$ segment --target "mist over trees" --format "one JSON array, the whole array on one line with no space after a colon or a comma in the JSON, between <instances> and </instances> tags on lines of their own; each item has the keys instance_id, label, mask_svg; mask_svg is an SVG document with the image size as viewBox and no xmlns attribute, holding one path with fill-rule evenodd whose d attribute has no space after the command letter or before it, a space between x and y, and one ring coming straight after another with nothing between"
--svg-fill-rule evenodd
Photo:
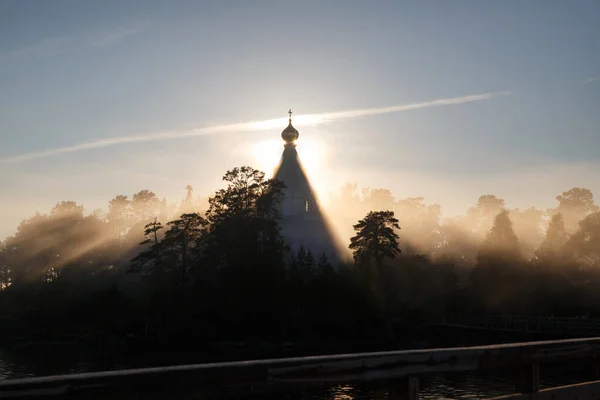
<instances>
[{"instance_id":1,"label":"mist over trees","mask_svg":"<svg viewBox=\"0 0 600 400\"><path fill-rule=\"evenodd\" d=\"M483 193L463 215L443 219L441 205L426 203L423 197L396 199L388 189L359 189L356 184L347 184L331 199L336 208L328 211L329 218L344 237L355 262L334 264L321 254L313 254L310 249L290 250L280 232L278 207L285 185L248 166L228 170L223 178L224 187L208 198L198 197L189 185L181 202L171 205L149 190L113 197L105 212L86 213L83 206L72 201L61 201L46 214L36 214L20 223L14 235L0 242L0 339L10 340L42 330L46 336L68 329L83 329L89 340L104 340L112 335L169 343L191 343L258 338L297 340L332 338L358 339L391 335L391 321L433 320L452 315L487 315L494 313L576 316L600 316L600 212L589 189L573 188L558 195L555 209L508 209L503 198Z\"/></svg>"}]
</instances>

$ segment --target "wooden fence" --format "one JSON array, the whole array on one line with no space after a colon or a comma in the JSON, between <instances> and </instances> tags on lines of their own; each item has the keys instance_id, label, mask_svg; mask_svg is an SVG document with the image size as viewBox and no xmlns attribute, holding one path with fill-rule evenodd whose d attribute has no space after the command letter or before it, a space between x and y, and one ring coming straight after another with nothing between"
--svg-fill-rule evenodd
<instances>
[{"instance_id":1,"label":"wooden fence","mask_svg":"<svg viewBox=\"0 0 600 400\"><path fill-rule=\"evenodd\" d=\"M553 334L566 335L578 337L593 336L600 334L600 319L584 318L566 318L544 317L516 316L493 316L482 318L471 318L449 317L434 325L441 325L457 327L477 328L489 330L519 332L529 332Z\"/></svg>"},{"instance_id":2,"label":"wooden fence","mask_svg":"<svg viewBox=\"0 0 600 400\"><path fill-rule=\"evenodd\" d=\"M382 383L389 387L390 398L417 400L419 390L419 376L424 374L491 369L499 367L510 367L519 371L516 387L519 394L508 396L509 400L533 399L544 400L600 400L600 381L540 390L540 366L546 363L570 360L600 360L600 338L589 338L470 347L378 352L202 364L112 371L0 381L0 399L27 398L41 398L66 395L70 398L109 398L113 399L126 398L151 399L158 398L181 399L217 396L233 396L238 398L246 394L285 391L292 391L314 385L361 382Z\"/></svg>"}]
</instances>

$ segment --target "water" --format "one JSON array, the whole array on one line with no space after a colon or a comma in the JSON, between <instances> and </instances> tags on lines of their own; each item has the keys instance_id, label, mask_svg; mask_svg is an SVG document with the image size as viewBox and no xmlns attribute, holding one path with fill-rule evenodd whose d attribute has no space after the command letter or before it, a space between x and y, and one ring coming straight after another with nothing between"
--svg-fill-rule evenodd
<instances>
[{"instance_id":1,"label":"water","mask_svg":"<svg viewBox=\"0 0 600 400\"><path fill-rule=\"evenodd\" d=\"M168 362L177 358L167 354L130 358L107 356L101 357L69 348L64 349L17 351L0 350L0 380L7 379L75 373L176 364L182 361ZM514 393L514 376L511 370L497 370L424 376L420 377L420 398L427 400L460 399L489 398ZM341 400L384 399L388 396L385 386L374 384L334 385L293 393L279 393L272 398L319 400L330 399ZM563 363L559 366L542 366L541 371L542 387L550 387L592 380L591 369L575 363L571 365ZM187 362L193 362L187 354Z\"/></svg>"}]
</instances>

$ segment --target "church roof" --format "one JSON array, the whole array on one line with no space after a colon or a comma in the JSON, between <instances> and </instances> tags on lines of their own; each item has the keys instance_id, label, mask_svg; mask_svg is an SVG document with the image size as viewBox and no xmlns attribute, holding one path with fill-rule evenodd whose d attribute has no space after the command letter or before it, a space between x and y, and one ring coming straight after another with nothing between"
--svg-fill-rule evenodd
<instances>
[{"instance_id":1,"label":"church roof","mask_svg":"<svg viewBox=\"0 0 600 400\"><path fill-rule=\"evenodd\" d=\"M289 115L289 123L287 127L283 130L281 135L286 144L293 144L299 137L299 133L297 129L293 127L292 122L292 113L291 108L288 113Z\"/></svg>"},{"instance_id":2,"label":"church roof","mask_svg":"<svg viewBox=\"0 0 600 400\"><path fill-rule=\"evenodd\" d=\"M341 259L342 251L319 207L316 195L304 170L297 152L295 142L299 136L298 131L291 125L291 109L289 126L282 133L282 137L285 142L284 149L279 165L275 171L274 177L285 184L283 204L287 204L287 210L283 212L281 221L282 233L286 241L291 247L292 251L296 251L300 244L318 256L323 253L327 254L328 258L332 261Z\"/></svg>"},{"instance_id":3,"label":"church roof","mask_svg":"<svg viewBox=\"0 0 600 400\"><path fill-rule=\"evenodd\" d=\"M297 152L295 146L290 146L286 144L278 167L275 173L275 178L280 181L284 182L286 186L286 192L293 196L301 194L305 194L309 197L314 198L311 186L305 173Z\"/></svg>"}]
</instances>

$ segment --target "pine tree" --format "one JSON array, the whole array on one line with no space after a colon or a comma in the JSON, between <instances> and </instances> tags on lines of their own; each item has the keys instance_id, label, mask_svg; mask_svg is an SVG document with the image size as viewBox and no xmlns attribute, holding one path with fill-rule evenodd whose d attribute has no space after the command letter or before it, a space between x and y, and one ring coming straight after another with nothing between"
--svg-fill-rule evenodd
<instances>
[{"instance_id":1,"label":"pine tree","mask_svg":"<svg viewBox=\"0 0 600 400\"><path fill-rule=\"evenodd\" d=\"M291 280L305 284L306 284L312 280L317 276L317 266L313 255L311 251L306 249L301 245L297 253L292 259L290 267Z\"/></svg>"},{"instance_id":2,"label":"pine tree","mask_svg":"<svg viewBox=\"0 0 600 400\"><path fill-rule=\"evenodd\" d=\"M563 248L569 237L569 236L565 228L564 221L562 214L558 213L553 216L546 231L546 236L536 252L536 263L541 264L556 264L562 257Z\"/></svg>"},{"instance_id":3,"label":"pine tree","mask_svg":"<svg viewBox=\"0 0 600 400\"><path fill-rule=\"evenodd\" d=\"M395 258L400 252L398 245L398 236L394 230L400 230L399 222L394 216L394 211L371 211L353 227L356 232L355 236L351 238L351 242L349 247L353 252L353 256L356 263L360 265L367 265L374 263L376 267L381 267L382 263L385 258Z\"/></svg>"},{"instance_id":4,"label":"pine tree","mask_svg":"<svg viewBox=\"0 0 600 400\"><path fill-rule=\"evenodd\" d=\"M570 237L565 246L565 251L570 259L575 262L581 267L586 268L596 268L600 267L600 212L596 212L589 215L579 222L579 230Z\"/></svg>"},{"instance_id":5,"label":"pine tree","mask_svg":"<svg viewBox=\"0 0 600 400\"><path fill-rule=\"evenodd\" d=\"M479 264L486 264L493 261L511 262L521 259L518 239L515 233L507 210L502 210L496 217L492 227L481 246L478 257Z\"/></svg>"},{"instance_id":6,"label":"pine tree","mask_svg":"<svg viewBox=\"0 0 600 400\"><path fill-rule=\"evenodd\" d=\"M210 231L212 239L209 254L212 263L227 268L242 269L246 267L260 267L271 270L275 268L283 267L283 252L285 248L278 224L279 219L278 204L282 200L284 184L274 179L266 179L263 172L247 167L239 167L227 172L223 178L228 184L227 188L217 191L214 196L209 199L209 209L207 213L207 218L211 224ZM258 271L252 272L255 276Z\"/></svg>"},{"instance_id":7,"label":"pine tree","mask_svg":"<svg viewBox=\"0 0 600 400\"><path fill-rule=\"evenodd\" d=\"M333 266L329 261L325 253L322 253L318 261L317 268L320 274L321 273L325 273L333 271Z\"/></svg>"},{"instance_id":8,"label":"pine tree","mask_svg":"<svg viewBox=\"0 0 600 400\"><path fill-rule=\"evenodd\" d=\"M128 273L136 273L151 274L156 272L161 273L161 253L159 237L158 238L159 231L163 229L162 224L156 220L145 225L144 236L145 239L139 244L148 247L139 253L136 257L132 259Z\"/></svg>"},{"instance_id":9,"label":"pine tree","mask_svg":"<svg viewBox=\"0 0 600 400\"><path fill-rule=\"evenodd\" d=\"M186 283L189 271L197 262L201 256L204 246L204 240L207 233L208 223L199 213L189 213L187 214L182 214L179 219L168 223L169 228L161 244L162 250L169 261L170 267L174 274L178 274L179 278L174 280L179 281L178 286L184 287Z\"/></svg>"}]
</instances>

